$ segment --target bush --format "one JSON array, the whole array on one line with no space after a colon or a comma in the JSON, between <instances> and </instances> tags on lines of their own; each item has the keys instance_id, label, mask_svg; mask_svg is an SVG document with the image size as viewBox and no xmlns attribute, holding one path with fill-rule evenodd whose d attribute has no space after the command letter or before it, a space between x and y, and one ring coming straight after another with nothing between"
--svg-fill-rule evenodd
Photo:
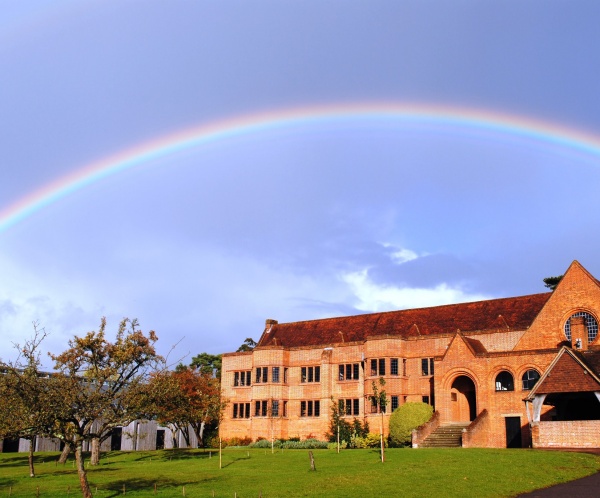
<instances>
[{"instance_id":1,"label":"bush","mask_svg":"<svg viewBox=\"0 0 600 498\"><path fill-rule=\"evenodd\" d=\"M375 433L370 433L363 437L361 436L353 436L351 440L351 446L358 449L371 448L380 448L381 442L380 435ZM384 438L384 446L387 447L387 442Z\"/></svg>"},{"instance_id":2,"label":"bush","mask_svg":"<svg viewBox=\"0 0 600 498\"><path fill-rule=\"evenodd\" d=\"M255 448L271 448L271 440L266 439L262 438L257 438L256 442L250 444L250 447ZM282 444L282 440L274 440L273 443L273 447L276 448L280 448Z\"/></svg>"},{"instance_id":3,"label":"bush","mask_svg":"<svg viewBox=\"0 0 600 498\"><path fill-rule=\"evenodd\" d=\"M233 437L228 439L224 437L221 442L223 448L230 446L247 446L252 443L252 439L249 437L242 437L244 438L237 437ZM208 447L215 448L219 448L219 442L218 438L213 437L208 443Z\"/></svg>"},{"instance_id":4,"label":"bush","mask_svg":"<svg viewBox=\"0 0 600 498\"><path fill-rule=\"evenodd\" d=\"M433 409L430 405L420 402L410 402L402 405L391 414L389 425L389 439L392 446L406 446L411 444L412 435L412 431L429 420L433 414Z\"/></svg>"},{"instance_id":5,"label":"bush","mask_svg":"<svg viewBox=\"0 0 600 498\"><path fill-rule=\"evenodd\" d=\"M284 449L328 449L328 442L324 441L320 441L315 439L307 439L302 441L287 441L282 443L281 447Z\"/></svg>"}]
</instances>

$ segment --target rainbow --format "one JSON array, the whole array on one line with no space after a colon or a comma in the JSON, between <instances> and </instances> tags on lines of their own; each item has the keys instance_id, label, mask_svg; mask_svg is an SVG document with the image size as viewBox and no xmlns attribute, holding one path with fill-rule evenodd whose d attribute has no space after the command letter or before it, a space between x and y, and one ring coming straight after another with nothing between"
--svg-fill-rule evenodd
<instances>
[{"instance_id":1,"label":"rainbow","mask_svg":"<svg viewBox=\"0 0 600 498\"><path fill-rule=\"evenodd\" d=\"M103 179L121 172L182 151L246 135L266 133L274 130L293 129L323 123L337 123L355 120L374 121L390 120L397 123L432 125L484 131L497 134L503 134L572 149L593 156L600 156L600 138L591 134L547 122L520 116L467 108L435 105L418 105L391 103L365 103L295 108L255 114L214 122L160 137L76 169L72 172L36 190L0 211L0 233L60 199Z\"/></svg>"}]
</instances>

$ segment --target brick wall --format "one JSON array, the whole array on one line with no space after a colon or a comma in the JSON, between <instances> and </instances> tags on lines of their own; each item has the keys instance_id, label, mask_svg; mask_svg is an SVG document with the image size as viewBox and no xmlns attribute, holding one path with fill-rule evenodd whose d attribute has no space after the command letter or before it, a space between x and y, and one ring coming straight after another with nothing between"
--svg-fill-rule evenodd
<instances>
[{"instance_id":1,"label":"brick wall","mask_svg":"<svg viewBox=\"0 0 600 498\"><path fill-rule=\"evenodd\" d=\"M552 421L540 422L534 426L533 437L533 446L537 448L575 448L600 447L600 420L584 420L580 421Z\"/></svg>"}]
</instances>

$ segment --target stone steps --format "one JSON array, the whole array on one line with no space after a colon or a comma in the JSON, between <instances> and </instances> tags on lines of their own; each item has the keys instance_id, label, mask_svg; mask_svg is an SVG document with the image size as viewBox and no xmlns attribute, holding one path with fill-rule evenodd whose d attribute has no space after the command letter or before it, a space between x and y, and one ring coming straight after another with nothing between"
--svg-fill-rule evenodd
<instances>
[{"instance_id":1,"label":"stone steps","mask_svg":"<svg viewBox=\"0 0 600 498\"><path fill-rule=\"evenodd\" d=\"M467 427L470 423L457 423L455 424L445 424L440 426L421 443L420 447L424 448L431 447L462 447L462 430Z\"/></svg>"}]
</instances>

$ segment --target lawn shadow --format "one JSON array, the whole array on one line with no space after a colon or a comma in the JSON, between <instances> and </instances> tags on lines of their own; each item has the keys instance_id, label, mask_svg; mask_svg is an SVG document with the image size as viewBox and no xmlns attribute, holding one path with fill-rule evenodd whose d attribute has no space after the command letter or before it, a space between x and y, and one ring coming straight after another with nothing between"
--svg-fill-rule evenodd
<instances>
[{"instance_id":1,"label":"lawn shadow","mask_svg":"<svg viewBox=\"0 0 600 498\"><path fill-rule=\"evenodd\" d=\"M184 482L182 483L169 479L162 478L157 480L142 478L134 478L132 479L126 479L115 481L107 485L98 486L98 489L112 494L102 495L110 498L120 496L129 491L145 491L149 494L154 493L155 486L158 493L165 490L166 487L172 489L190 484L189 482ZM90 482L90 487L94 489L95 485Z\"/></svg>"},{"instance_id":2,"label":"lawn shadow","mask_svg":"<svg viewBox=\"0 0 600 498\"><path fill-rule=\"evenodd\" d=\"M173 449L171 450L160 450L153 452L148 452L145 454L140 456L135 460L142 461L150 460L161 461L186 460L193 459L208 459L210 455L209 451L201 452L197 449ZM211 450L213 458L218 451L218 449L216 452Z\"/></svg>"},{"instance_id":3,"label":"lawn shadow","mask_svg":"<svg viewBox=\"0 0 600 498\"><path fill-rule=\"evenodd\" d=\"M232 461L222 465L222 468L225 468L230 466L236 463L241 460L249 460L250 458L249 456L245 455L244 456L236 457L232 457Z\"/></svg>"},{"instance_id":4,"label":"lawn shadow","mask_svg":"<svg viewBox=\"0 0 600 498\"><path fill-rule=\"evenodd\" d=\"M10 467L23 466L21 465L28 466L28 454L22 455L21 453L19 456L15 455L14 457L3 458L0 467ZM35 461L34 459L34 463L38 463Z\"/></svg>"}]
</instances>

